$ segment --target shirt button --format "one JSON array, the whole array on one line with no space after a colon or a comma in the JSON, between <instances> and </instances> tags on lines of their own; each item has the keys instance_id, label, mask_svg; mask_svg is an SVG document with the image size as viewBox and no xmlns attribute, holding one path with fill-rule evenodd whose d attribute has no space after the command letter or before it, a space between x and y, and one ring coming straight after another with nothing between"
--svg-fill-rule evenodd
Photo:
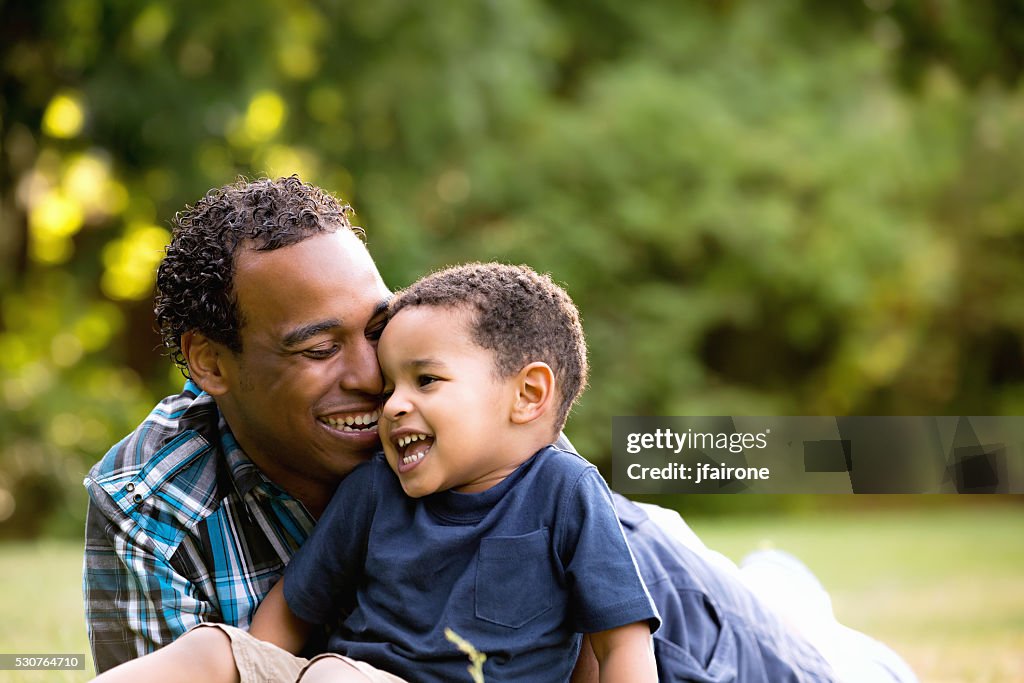
<instances>
[{"instance_id":1,"label":"shirt button","mask_svg":"<svg viewBox=\"0 0 1024 683\"><path fill-rule=\"evenodd\" d=\"M133 496L133 500L135 503L139 503L143 501L143 497L142 495L137 493Z\"/></svg>"},{"instance_id":2,"label":"shirt button","mask_svg":"<svg viewBox=\"0 0 1024 683\"><path fill-rule=\"evenodd\" d=\"M135 485L132 483L128 483L125 488L126 488L126 491L131 492L135 489Z\"/></svg>"}]
</instances>

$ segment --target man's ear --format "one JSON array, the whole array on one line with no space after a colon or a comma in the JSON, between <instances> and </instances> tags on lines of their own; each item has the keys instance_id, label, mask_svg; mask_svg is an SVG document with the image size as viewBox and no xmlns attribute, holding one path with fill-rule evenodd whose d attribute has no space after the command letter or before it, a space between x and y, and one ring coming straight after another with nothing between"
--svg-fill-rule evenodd
<instances>
[{"instance_id":1,"label":"man's ear","mask_svg":"<svg viewBox=\"0 0 1024 683\"><path fill-rule=\"evenodd\" d=\"M517 375L515 379L515 395L512 407L511 419L514 424L526 424L547 414L555 398L555 380L552 369L545 362L534 362L525 366Z\"/></svg>"},{"instance_id":2,"label":"man's ear","mask_svg":"<svg viewBox=\"0 0 1024 683\"><path fill-rule=\"evenodd\" d=\"M225 374L225 369L222 359L223 354L228 352L226 348L208 338L200 332L190 331L182 335L180 345L183 356L187 364L190 377L202 389L212 396L217 396L225 394L229 387Z\"/></svg>"}]
</instances>

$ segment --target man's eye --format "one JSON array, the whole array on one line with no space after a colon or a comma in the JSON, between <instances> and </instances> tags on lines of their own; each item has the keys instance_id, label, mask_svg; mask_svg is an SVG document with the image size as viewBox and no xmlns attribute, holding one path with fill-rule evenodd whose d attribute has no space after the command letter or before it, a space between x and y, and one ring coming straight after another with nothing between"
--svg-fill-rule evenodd
<instances>
[{"instance_id":1,"label":"man's eye","mask_svg":"<svg viewBox=\"0 0 1024 683\"><path fill-rule=\"evenodd\" d=\"M380 341L379 340L385 327L385 323L383 322L374 323L367 327L364 333L366 338L372 342Z\"/></svg>"},{"instance_id":2,"label":"man's eye","mask_svg":"<svg viewBox=\"0 0 1024 683\"><path fill-rule=\"evenodd\" d=\"M317 347L303 351L303 355L313 359L326 359L331 357L337 352L338 348L335 344L328 347Z\"/></svg>"}]
</instances>

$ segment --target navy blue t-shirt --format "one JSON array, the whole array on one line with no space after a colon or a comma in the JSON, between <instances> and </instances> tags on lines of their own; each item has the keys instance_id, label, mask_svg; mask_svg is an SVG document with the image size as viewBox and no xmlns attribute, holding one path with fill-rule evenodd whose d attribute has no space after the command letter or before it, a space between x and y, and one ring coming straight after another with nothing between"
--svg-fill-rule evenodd
<instances>
[{"instance_id":1,"label":"navy blue t-shirt","mask_svg":"<svg viewBox=\"0 0 1024 683\"><path fill-rule=\"evenodd\" d=\"M660 622L620 528L607 486L595 468L578 455L547 446L488 491L466 495L449 490L418 499L407 497L382 455L355 469L342 483L314 531L289 564L285 576L285 598L293 613L310 623L332 623L343 615L342 627L330 637L329 648L413 681L465 681L468 659L443 634L448 626L488 656L483 670L487 681L567 681L577 658L582 634L647 620L654 631Z\"/></svg>"}]
</instances>

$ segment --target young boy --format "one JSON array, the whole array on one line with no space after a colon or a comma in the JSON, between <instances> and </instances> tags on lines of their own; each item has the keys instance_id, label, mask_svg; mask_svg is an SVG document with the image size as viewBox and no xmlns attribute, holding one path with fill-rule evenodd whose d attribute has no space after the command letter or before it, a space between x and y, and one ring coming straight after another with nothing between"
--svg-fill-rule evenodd
<instances>
[{"instance_id":1,"label":"young boy","mask_svg":"<svg viewBox=\"0 0 1024 683\"><path fill-rule=\"evenodd\" d=\"M378 350L386 387L379 428L384 453L353 471L343 482L313 532L259 608L249 634L231 627L197 628L163 650L109 672L103 679L133 667L131 677L174 671L168 680L192 679L200 671L202 680L249 680L416 681L467 681L467 658L444 634L450 628L488 656L482 670L487 681L568 681L584 634L588 632L605 681L656 681L650 634L659 620L619 527L607 487L594 467L578 456L552 447L587 378L586 348L577 312L565 291L526 267L474 263L440 271L413 284L394 298ZM288 654L301 651L311 624L338 624L327 644L332 653L308 661Z\"/></svg>"}]
</instances>

